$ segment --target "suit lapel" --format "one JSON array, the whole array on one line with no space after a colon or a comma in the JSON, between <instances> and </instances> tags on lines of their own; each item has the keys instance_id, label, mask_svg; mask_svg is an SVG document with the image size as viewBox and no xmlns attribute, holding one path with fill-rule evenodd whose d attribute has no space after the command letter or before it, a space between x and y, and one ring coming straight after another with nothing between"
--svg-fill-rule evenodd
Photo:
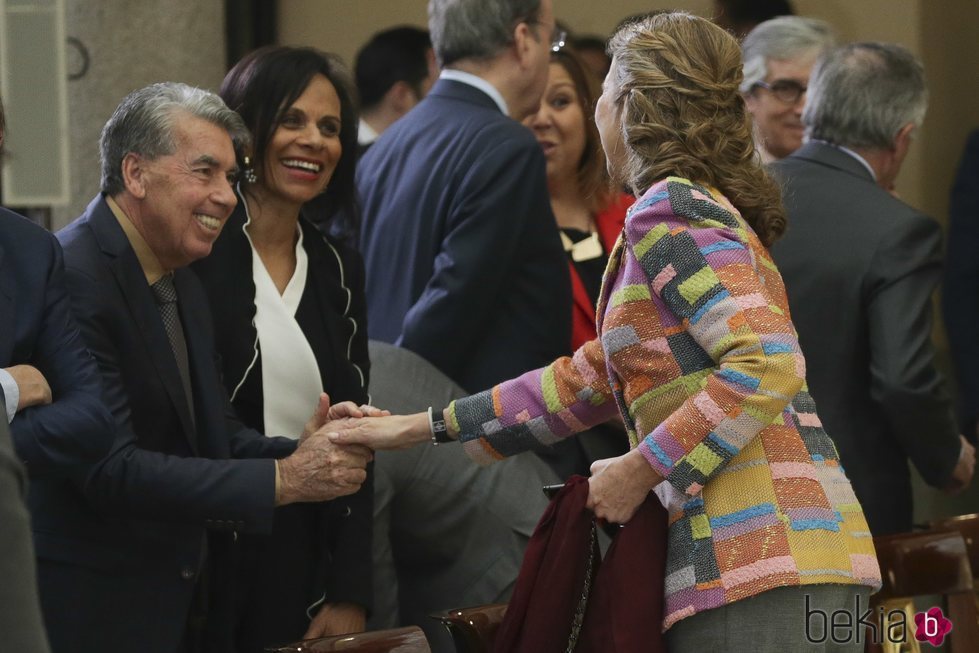
<instances>
[{"instance_id":1,"label":"suit lapel","mask_svg":"<svg viewBox=\"0 0 979 653\"><path fill-rule=\"evenodd\" d=\"M102 250L109 257L108 265L122 293L123 298L138 331L146 346L146 350L174 408L178 415L186 438L193 451L197 454L197 441L179 373L164 326L150 288L133 249L107 204L101 199L101 204L92 213L91 225Z\"/></svg>"}]
</instances>

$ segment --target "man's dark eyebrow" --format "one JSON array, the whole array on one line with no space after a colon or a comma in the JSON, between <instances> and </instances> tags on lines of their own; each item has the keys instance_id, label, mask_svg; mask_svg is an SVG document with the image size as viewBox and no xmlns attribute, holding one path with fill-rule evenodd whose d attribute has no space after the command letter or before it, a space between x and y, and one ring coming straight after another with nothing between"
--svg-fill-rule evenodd
<instances>
[{"instance_id":1,"label":"man's dark eyebrow","mask_svg":"<svg viewBox=\"0 0 979 653\"><path fill-rule=\"evenodd\" d=\"M219 162L213 156L205 154L201 156L194 160L194 165L203 164L212 167L219 167Z\"/></svg>"}]
</instances>

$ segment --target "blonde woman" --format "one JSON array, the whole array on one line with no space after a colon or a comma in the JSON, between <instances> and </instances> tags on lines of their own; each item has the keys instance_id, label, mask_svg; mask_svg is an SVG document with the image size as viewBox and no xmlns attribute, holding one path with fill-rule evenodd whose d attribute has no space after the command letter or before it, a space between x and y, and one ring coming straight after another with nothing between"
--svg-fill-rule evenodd
<instances>
[{"instance_id":1,"label":"blonde woman","mask_svg":"<svg viewBox=\"0 0 979 653\"><path fill-rule=\"evenodd\" d=\"M805 386L805 364L789 314L783 284L766 248L784 231L785 221L777 188L757 162L744 103L739 93L741 62L737 41L711 22L683 13L665 13L627 24L609 41L613 62L596 110L596 120L612 177L631 188L638 199L609 258L598 306L598 338L542 369L425 414L365 419L331 438L387 449L458 438L474 461L486 463L571 434L620 413L634 447L623 456L594 463L587 502L599 518L626 523L652 490L670 512L669 542L649 542L650 548L667 546L664 628L669 651L860 651L863 638L838 645L809 614L848 610L854 623L881 579L866 521Z\"/></svg>"}]
</instances>

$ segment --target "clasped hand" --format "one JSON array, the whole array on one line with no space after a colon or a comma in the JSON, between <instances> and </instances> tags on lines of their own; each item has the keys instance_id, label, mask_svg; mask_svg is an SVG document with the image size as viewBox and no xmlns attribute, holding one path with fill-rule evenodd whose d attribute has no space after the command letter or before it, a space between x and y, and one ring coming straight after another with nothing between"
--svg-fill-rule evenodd
<instances>
[{"instance_id":1,"label":"clasped hand","mask_svg":"<svg viewBox=\"0 0 979 653\"><path fill-rule=\"evenodd\" d=\"M614 524L624 524L631 519L648 496L651 489L664 479L654 470L636 448L625 454L614 458L598 460L592 463L590 470L592 475L589 479L589 493L586 506L593 511L598 518Z\"/></svg>"},{"instance_id":2,"label":"clasped hand","mask_svg":"<svg viewBox=\"0 0 979 653\"><path fill-rule=\"evenodd\" d=\"M619 457L596 461L592 465L587 506L600 518L612 523L625 523L632 517L645 500L653 487L664 479L652 468L639 451L635 449ZM430 441L431 436L427 415L423 413L405 416L367 416L361 419L348 419L329 423L329 439L335 444L343 446L363 446L375 450L401 449Z\"/></svg>"},{"instance_id":3,"label":"clasped hand","mask_svg":"<svg viewBox=\"0 0 979 653\"><path fill-rule=\"evenodd\" d=\"M327 393L323 393L318 404L299 439L299 445L294 453L278 462L278 480L276 504L281 505L298 502L325 501L357 492L367 477L366 466L373 458L373 452L369 447L357 444L336 444L327 437L327 432L336 429L338 424L369 415L380 416L388 413L369 406L358 406L351 402L343 402L331 407Z\"/></svg>"},{"instance_id":4,"label":"clasped hand","mask_svg":"<svg viewBox=\"0 0 979 653\"><path fill-rule=\"evenodd\" d=\"M19 399L17 407L17 412L29 407L51 404L53 399L51 388L45 377L35 366L25 364L11 366L5 369L11 376L17 385L19 393Z\"/></svg>"}]
</instances>

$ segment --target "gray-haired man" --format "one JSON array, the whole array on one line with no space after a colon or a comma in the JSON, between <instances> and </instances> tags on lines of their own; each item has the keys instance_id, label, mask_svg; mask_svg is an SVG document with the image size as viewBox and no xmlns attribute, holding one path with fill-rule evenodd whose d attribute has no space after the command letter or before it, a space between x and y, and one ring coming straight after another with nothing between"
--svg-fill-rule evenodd
<instances>
[{"instance_id":1,"label":"gray-haired man","mask_svg":"<svg viewBox=\"0 0 979 653\"><path fill-rule=\"evenodd\" d=\"M165 83L134 91L118 107L101 133L102 191L79 218L57 235L64 249L71 303L83 336L102 372L105 402L115 418L117 432L111 453L88 471L84 492L66 483L33 502L42 606L53 652L224 651L231 645L226 609L233 575L228 564L238 531L266 531L272 528L274 506L294 502L323 500L355 492L365 478L368 450L335 448L315 428L352 406L329 407L323 396L299 443L246 430L234 417L216 369L211 316L198 280L185 266L206 255L236 203L230 180L237 171L235 147L248 141L244 123L214 94L181 84Z\"/></svg>"},{"instance_id":2,"label":"gray-haired man","mask_svg":"<svg viewBox=\"0 0 979 653\"><path fill-rule=\"evenodd\" d=\"M752 118L756 147L765 163L783 158L802 145L803 131L801 116L811 72L816 59L836 42L833 31L828 23L817 19L792 16L782 16L761 23L749 32L742 44L744 78L740 88L745 98L746 107Z\"/></svg>"},{"instance_id":3,"label":"gray-haired man","mask_svg":"<svg viewBox=\"0 0 979 653\"><path fill-rule=\"evenodd\" d=\"M934 360L931 342L931 296L939 280L941 265L941 231L937 223L896 198L891 191L915 131L925 115L927 96L922 65L908 50L893 44L855 43L829 52L815 67L803 116L808 142L800 150L771 166L782 184L790 228L771 251L785 280L793 318L807 362L809 386L828 434L833 438L874 535L911 530L912 500L908 461L909 457L928 484L954 492L971 482L975 450L960 436Z\"/></svg>"}]
</instances>

